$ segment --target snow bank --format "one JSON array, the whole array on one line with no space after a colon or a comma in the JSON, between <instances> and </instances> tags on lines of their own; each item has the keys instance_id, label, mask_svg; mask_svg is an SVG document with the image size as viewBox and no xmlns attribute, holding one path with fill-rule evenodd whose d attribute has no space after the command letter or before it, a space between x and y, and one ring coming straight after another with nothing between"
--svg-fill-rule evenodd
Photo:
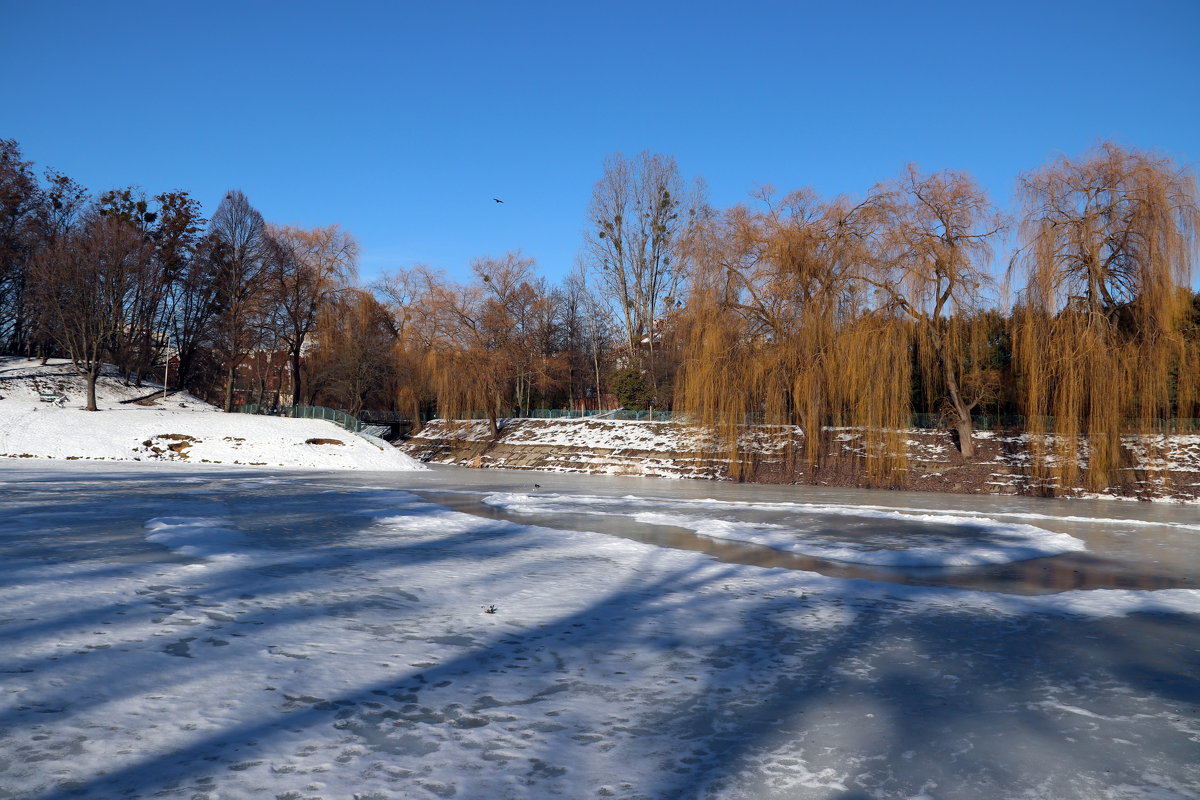
<instances>
[{"instance_id":1,"label":"snow bank","mask_svg":"<svg viewBox=\"0 0 1200 800\"><path fill-rule=\"evenodd\" d=\"M577 418L573 419L507 419L502 422L506 444L548 447L585 447L590 449L655 451L660 452L687 452L695 449L694 432L680 426L657 422ZM488 441L493 439L487 421L457 421L433 420L412 439L442 439L452 441L477 442Z\"/></svg>"},{"instance_id":2,"label":"snow bank","mask_svg":"<svg viewBox=\"0 0 1200 800\"><path fill-rule=\"evenodd\" d=\"M152 394L155 383L138 388L124 385L112 375L97 382L97 412L83 411L86 398L84 383L68 362L54 361L44 367L36 360L0 358L0 457L180 462L327 469L412 470L425 468L412 458L390 447L354 434L327 421L226 414L186 393L171 394L166 400L152 398L153 406L128 402ZM60 404L39 401L40 393L57 392L66 399Z\"/></svg>"}]
</instances>

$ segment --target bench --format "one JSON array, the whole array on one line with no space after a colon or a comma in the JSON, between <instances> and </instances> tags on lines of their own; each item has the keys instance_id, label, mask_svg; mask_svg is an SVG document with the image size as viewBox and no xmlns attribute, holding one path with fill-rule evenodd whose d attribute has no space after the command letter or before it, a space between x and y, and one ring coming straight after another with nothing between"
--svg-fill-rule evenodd
<instances>
[{"instance_id":1,"label":"bench","mask_svg":"<svg viewBox=\"0 0 1200 800\"><path fill-rule=\"evenodd\" d=\"M39 400L42 402L54 402L58 399L59 395L57 392L39 392Z\"/></svg>"}]
</instances>

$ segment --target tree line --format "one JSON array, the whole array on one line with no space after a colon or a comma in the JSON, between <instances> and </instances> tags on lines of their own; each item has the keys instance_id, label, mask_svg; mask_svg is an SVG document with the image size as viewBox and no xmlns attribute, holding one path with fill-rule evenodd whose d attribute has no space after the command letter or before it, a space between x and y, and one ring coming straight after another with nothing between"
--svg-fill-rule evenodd
<instances>
[{"instance_id":1,"label":"tree line","mask_svg":"<svg viewBox=\"0 0 1200 800\"><path fill-rule=\"evenodd\" d=\"M424 265L399 268L364 286L356 281L357 244L338 226L304 229L268 223L241 192L230 191L207 220L197 202L182 190L149 196L131 187L93 195L53 169L38 175L11 140L0 142L0 342L8 353L68 355L91 384L105 361L141 375L176 354L179 383L229 409L234 404L239 369L255 353L276 353L290 378L290 398L272 397L260 381L257 400L392 410L408 416L487 417L494 432L503 417L542 408L621 406L670 410L709 430L715 443L743 463L746 423L770 425L792 438L792 457L818 467L831 451L830 428L855 427L866 435L864 468L878 484L896 483L905 470L903 432L914 413L938 415L965 457L974 455L976 415L1020 415L1034 445L1034 469L1049 481L1085 477L1096 486L1109 483L1124 464L1121 436L1200 416L1200 297L1189 287L1196 253L1197 187L1192 170L1156 154L1106 143L1076 157L1060 156L1018 177L1015 210L1006 215L966 172L907 169L859 197L824 197L809 188L780 194L767 187L729 209L709 204L702 181L687 182L673 158L660 154L610 155L594 188L578 265L555 285L518 252L477 259L465 283Z\"/></svg>"},{"instance_id":2,"label":"tree line","mask_svg":"<svg viewBox=\"0 0 1200 800\"><path fill-rule=\"evenodd\" d=\"M87 409L95 410L95 381L105 363L113 363L130 379L158 369L168 354L176 359L176 382L231 409L237 368L257 349L286 353L294 377L292 402L300 402L302 355L327 307L354 284L357 242L337 226L304 229L267 223L241 191L230 191L207 220L198 202L183 190L149 196L135 187L115 189L93 196L71 178L49 169L39 177L13 140L0 140L0 344L6 353L69 357L88 383Z\"/></svg>"},{"instance_id":3,"label":"tree line","mask_svg":"<svg viewBox=\"0 0 1200 800\"><path fill-rule=\"evenodd\" d=\"M1120 436L1170 427L1197 415L1200 384L1200 296L1190 290L1199 216L1195 175L1165 158L1106 143L1076 158L1061 156L1018 178L1018 209L1008 219L967 174L950 170L927 175L910 166L899 178L877 184L863 198L823 198L806 189L779 197L764 190L756 203L705 214L690 241L690 291L678 323L680 362L675 394L678 407L721 433L727 448L739 449L738 424L751 417L816 433L830 426L854 426L866 432L865 470L879 484L901 483L905 472L904 431L914 410L939 414L965 458L975 455L973 416L981 411L1022 415L1034 455L1033 472L1046 486L1077 481L1085 464L1087 482L1097 489L1111 484L1131 462ZM829 436L810 435L794 447L809 466L817 466L830 448ZM995 263L1000 243L1014 247L1005 264Z\"/></svg>"}]
</instances>

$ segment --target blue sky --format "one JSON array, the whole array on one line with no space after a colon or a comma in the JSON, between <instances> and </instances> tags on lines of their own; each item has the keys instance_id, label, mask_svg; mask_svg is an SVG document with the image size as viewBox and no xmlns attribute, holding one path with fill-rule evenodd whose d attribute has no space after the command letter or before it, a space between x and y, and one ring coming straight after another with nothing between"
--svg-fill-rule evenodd
<instances>
[{"instance_id":1,"label":"blue sky","mask_svg":"<svg viewBox=\"0 0 1200 800\"><path fill-rule=\"evenodd\" d=\"M211 214L224 191L239 187L270 221L308 226L340 223L360 240L363 278L420 261L463 279L473 258L519 249L555 280L575 264L589 198L606 154L648 150L673 154L687 177L703 176L718 207L741 202L759 184L859 195L913 161L925 170L966 169L1007 206L1015 177L1059 152L1079 153L1104 137L1194 163L1200 156L1200 2L763 2L352 2L75 2L0 0L0 137L18 139L28 159L66 172L94 191L132 184L151 192L188 189Z\"/></svg>"}]
</instances>

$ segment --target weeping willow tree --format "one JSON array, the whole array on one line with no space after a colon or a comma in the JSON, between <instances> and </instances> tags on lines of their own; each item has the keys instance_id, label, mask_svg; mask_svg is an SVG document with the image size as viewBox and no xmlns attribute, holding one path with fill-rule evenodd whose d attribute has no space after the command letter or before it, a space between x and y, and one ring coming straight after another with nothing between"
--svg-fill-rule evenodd
<instances>
[{"instance_id":1,"label":"weeping willow tree","mask_svg":"<svg viewBox=\"0 0 1200 800\"><path fill-rule=\"evenodd\" d=\"M435 394L440 416L446 419L469 419L481 412L485 415L493 438L499 435L499 422L509 387L509 379L512 369L503 331L496 328L491 317L492 310L482 286L473 284L464 286L431 282L426 288L425 297L437 319L437 333L432 338L421 365Z\"/></svg>"},{"instance_id":2,"label":"weeping willow tree","mask_svg":"<svg viewBox=\"0 0 1200 800\"><path fill-rule=\"evenodd\" d=\"M990 268L993 239L1003 230L1003 222L984 191L964 173L947 171L923 176L911 165L901 179L875 188L868 204L880 218L875 257L868 259L860 277L878 292L884 303L910 318L926 402L939 409L957 435L959 450L964 458L974 457L972 413L979 404L994 393L995 376L988 357L987 316L980 314L993 283Z\"/></svg>"},{"instance_id":3,"label":"weeping willow tree","mask_svg":"<svg viewBox=\"0 0 1200 800\"><path fill-rule=\"evenodd\" d=\"M910 363L906 325L886 309L870 309L863 283L853 280L854 268L862 261L871 218L842 198L826 203L807 190L790 194L777 203L764 191L761 211L741 206L706 219L695 239L693 284L682 329L685 355L677 384L676 405L692 422L711 432L715 448L727 454L735 477L741 477L749 447L744 426L751 421L779 427L772 433L787 440L789 456L798 453L811 469L823 462L829 444L822 432L826 425L855 427L865 440L859 454L869 479L882 483L898 482L905 461L900 432L907 422ZM797 429L803 432L802 444L796 440Z\"/></svg>"},{"instance_id":4,"label":"weeping willow tree","mask_svg":"<svg viewBox=\"0 0 1200 800\"><path fill-rule=\"evenodd\" d=\"M431 377L431 385L436 395L440 416L448 420L469 419L482 411L487 418L490 432L493 438L498 436L506 383L503 378L504 370L496 354L478 347L459 348L452 346L440 346L432 349L425 355L424 368Z\"/></svg>"},{"instance_id":5,"label":"weeping willow tree","mask_svg":"<svg viewBox=\"0 0 1200 800\"><path fill-rule=\"evenodd\" d=\"M371 289L383 304L389 315L393 338L388 354L393 377L389 392L392 408L411 419L414 433L422 429L422 412L433 406L436 398L426 366L426 356L434 347L438 329L436 316L426 295L426 289L443 280L442 276L436 275L422 264L388 273L384 273L372 284Z\"/></svg>"},{"instance_id":6,"label":"weeping willow tree","mask_svg":"<svg viewBox=\"0 0 1200 800\"><path fill-rule=\"evenodd\" d=\"M319 309L305 362L305 394L309 403L344 409L353 416L366 408L377 408L388 400L389 389L394 377L394 363L385 357L394 335L388 310L374 295L361 289L350 288L326 298Z\"/></svg>"},{"instance_id":7,"label":"weeping willow tree","mask_svg":"<svg viewBox=\"0 0 1200 800\"><path fill-rule=\"evenodd\" d=\"M1121 445L1121 434L1159 430L1163 420L1197 415L1196 385L1200 378L1195 338L1185 335L1191 300L1187 287L1196 251L1197 189L1194 175L1165 158L1107 143L1077 159L1061 156L1019 180L1019 197L1023 207L1022 248L1013 264L1026 272L1026 289L1014 316L1014 351L1034 454L1034 474L1050 492L1055 483L1077 483L1084 458L1086 485L1097 490L1119 482L1119 470L1133 464Z\"/></svg>"},{"instance_id":8,"label":"weeping willow tree","mask_svg":"<svg viewBox=\"0 0 1200 800\"><path fill-rule=\"evenodd\" d=\"M499 434L501 415L512 408L528 413L535 397L549 396L563 384L565 371L558 349L558 320L546 282L534 277L535 261L510 252L501 258L480 258L473 263L474 281L460 286L426 270L420 273L415 287L403 285L396 277L381 289L407 310L400 320L405 324L420 320L408 350L416 343L422 352L419 371L436 399L439 414L446 419L463 419L485 414L493 437Z\"/></svg>"}]
</instances>

